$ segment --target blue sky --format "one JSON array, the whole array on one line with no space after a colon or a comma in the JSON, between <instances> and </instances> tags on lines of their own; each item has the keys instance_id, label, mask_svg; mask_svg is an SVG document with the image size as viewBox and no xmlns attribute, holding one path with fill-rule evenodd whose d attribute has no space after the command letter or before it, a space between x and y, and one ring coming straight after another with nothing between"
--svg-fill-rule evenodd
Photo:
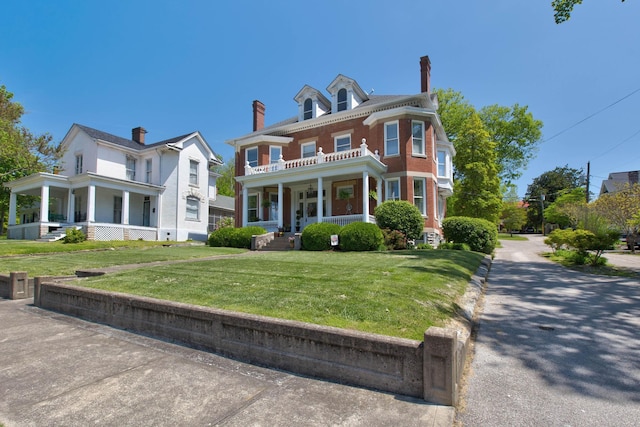
<instances>
[{"instance_id":1,"label":"blue sky","mask_svg":"<svg viewBox=\"0 0 640 427\"><path fill-rule=\"evenodd\" d=\"M640 90L640 57L640 1L589 0L575 9L570 21L556 26L549 0L527 1L502 0L288 1L216 1L66 0L51 1L5 0L0 7L0 81L27 110L22 123L36 134L49 132L58 143L74 122L128 138L133 127L142 126L148 130L147 141L152 142L199 130L214 150L228 160L234 153L224 141L251 132L253 99L266 103L266 125L297 115L297 106L293 98L305 83L322 91L340 73L355 79L363 89L379 94L411 94L420 92L419 57L430 55L433 87L456 89L478 108L487 105L527 105L534 116L544 122L544 141L518 183L518 194L522 197L533 178L560 165L583 169L591 161L591 191L597 194L602 180L611 172L640 169ZM572 128L570 127L597 112L595 116Z\"/></svg>"}]
</instances>

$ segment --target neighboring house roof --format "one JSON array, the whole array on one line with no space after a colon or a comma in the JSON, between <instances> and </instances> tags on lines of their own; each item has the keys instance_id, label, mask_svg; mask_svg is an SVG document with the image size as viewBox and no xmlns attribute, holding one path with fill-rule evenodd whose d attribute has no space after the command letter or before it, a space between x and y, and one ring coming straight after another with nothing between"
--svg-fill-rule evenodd
<instances>
[{"instance_id":1,"label":"neighboring house roof","mask_svg":"<svg viewBox=\"0 0 640 427\"><path fill-rule=\"evenodd\" d=\"M222 195L217 195L216 199L209 205L217 209L227 211L231 213L235 212L235 199L236 198Z\"/></svg>"},{"instance_id":2,"label":"neighboring house roof","mask_svg":"<svg viewBox=\"0 0 640 427\"><path fill-rule=\"evenodd\" d=\"M141 144L131 139L124 138L80 124L74 123L72 127L77 127L85 132L92 138L111 143L134 150L141 151L160 146L176 144L193 135L198 135L206 147L211 152L212 160L216 163L222 163L219 156L214 152L198 131L196 131L150 144Z\"/></svg>"},{"instance_id":3,"label":"neighboring house roof","mask_svg":"<svg viewBox=\"0 0 640 427\"><path fill-rule=\"evenodd\" d=\"M603 181L601 186L600 195L607 193L612 193L620 190L621 188L626 186L640 183L640 171L629 171L625 172L618 172L610 173L607 180Z\"/></svg>"}]
</instances>

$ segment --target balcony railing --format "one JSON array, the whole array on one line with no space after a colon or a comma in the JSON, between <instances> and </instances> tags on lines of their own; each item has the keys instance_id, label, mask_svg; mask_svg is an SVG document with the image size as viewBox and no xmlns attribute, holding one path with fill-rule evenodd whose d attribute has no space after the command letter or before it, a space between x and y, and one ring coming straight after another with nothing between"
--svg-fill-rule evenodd
<instances>
[{"instance_id":1,"label":"balcony railing","mask_svg":"<svg viewBox=\"0 0 640 427\"><path fill-rule=\"evenodd\" d=\"M329 163L341 161L354 158L369 156L373 157L379 161L380 157L377 150L374 152L369 151L365 139L363 139L360 148L349 150L335 152L324 154L321 147L315 156L285 161L281 154L279 160L273 164L251 167L248 161L245 166L245 176L267 173L303 167L325 163Z\"/></svg>"}]
</instances>

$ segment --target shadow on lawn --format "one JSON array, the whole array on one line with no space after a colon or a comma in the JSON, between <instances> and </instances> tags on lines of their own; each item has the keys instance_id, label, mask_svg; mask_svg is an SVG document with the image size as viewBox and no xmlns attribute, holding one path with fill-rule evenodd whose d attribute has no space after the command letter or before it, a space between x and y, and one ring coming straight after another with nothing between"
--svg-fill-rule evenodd
<instances>
[{"instance_id":1,"label":"shadow on lawn","mask_svg":"<svg viewBox=\"0 0 640 427\"><path fill-rule=\"evenodd\" d=\"M635 278L611 277L582 274L542 260L538 262L518 262L496 259L493 264L489 280L488 293L492 295L492 300L501 302L485 308L478 341L483 342L505 357L520 359L524 367L534 370L544 380L555 387L564 387L584 395L618 401L640 402L640 289L640 282Z\"/></svg>"}]
</instances>

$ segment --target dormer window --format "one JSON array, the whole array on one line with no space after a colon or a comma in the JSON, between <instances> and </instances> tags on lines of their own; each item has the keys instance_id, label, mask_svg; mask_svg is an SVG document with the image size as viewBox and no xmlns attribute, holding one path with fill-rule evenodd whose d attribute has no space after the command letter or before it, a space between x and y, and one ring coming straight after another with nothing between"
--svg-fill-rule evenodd
<instances>
[{"instance_id":1,"label":"dormer window","mask_svg":"<svg viewBox=\"0 0 640 427\"><path fill-rule=\"evenodd\" d=\"M311 98L307 98L304 102L304 108L303 119L306 120L313 118L313 102Z\"/></svg>"},{"instance_id":2,"label":"dormer window","mask_svg":"<svg viewBox=\"0 0 640 427\"><path fill-rule=\"evenodd\" d=\"M348 103L347 102L347 91L344 87L338 91L337 98L338 99L337 104L337 111L343 111L347 110Z\"/></svg>"}]
</instances>

